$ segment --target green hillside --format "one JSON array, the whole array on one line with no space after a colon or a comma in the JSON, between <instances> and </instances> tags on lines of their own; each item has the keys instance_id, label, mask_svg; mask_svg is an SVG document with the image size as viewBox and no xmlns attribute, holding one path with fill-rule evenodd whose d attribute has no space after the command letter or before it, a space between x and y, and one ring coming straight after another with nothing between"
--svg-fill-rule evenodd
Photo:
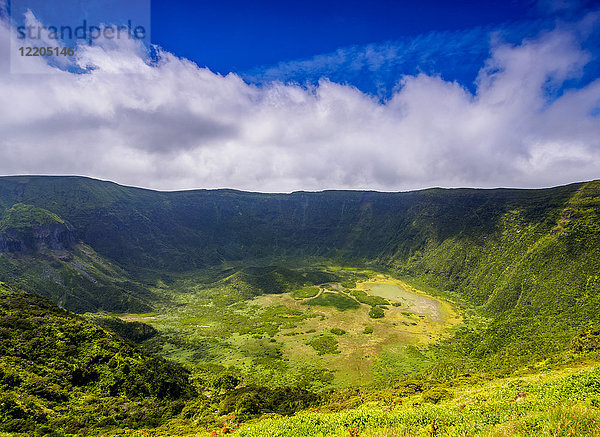
<instances>
[{"instance_id":1,"label":"green hillside","mask_svg":"<svg viewBox=\"0 0 600 437\"><path fill-rule=\"evenodd\" d=\"M104 356L122 356L117 343L145 357L146 350L178 364L140 357L144 364L121 382L125 392L106 392L109 370L101 359L97 382L79 387L67 375L67 367L20 362L22 378L50 378L57 393L93 393L103 399L118 396L152 402L152 414L137 421L119 416L109 423L131 429L148 423L148 435L192 435L234 425L233 420L249 421L271 414L269 420L239 428L242 435L306 435L348 435L350 426L358 426L361 435L408 435L518 435L563 435L553 427L571 427L582 435L599 435L592 409L597 408L597 371L571 378L568 374L598 361L600 311L600 180L541 190L433 189L402 193L328 191L315 193L265 194L223 190L156 192L79 177L31 177L0 177L0 281L47 298L67 309L86 314L86 321L54 307L48 312L113 340ZM31 313L14 310L21 305L51 305L46 301L13 290L4 294L10 315L3 332L12 339L1 356L12 363L19 356L17 338L35 338L43 360L51 363L62 337L41 335L29 324ZM60 407L33 391L31 383L3 389L19 405L20 395L31 399L34 423L19 412L4 421L15 426L39 426L47 416L51 427L63 426L59 415L86 414L82 403L60 394ZM195 388L181 381L181 403L161 398L147 359L161 368L186 369ZM542 381L521 387L512 377L536 374ZM317 404L319 409L290 419L271 416L291 414ZM487 390L496 394L475 401L466 394ZM70 341L88 350L88 334ZM59 355L57 360L86 360L85 355ZM94 433L110 422L89 422ZM513 404L518 393L527 393L522 404ZM567 402L562 407L550 394ZM119 336L138 342L135 347ZM581 429L568 424L587 424Z\"/></svg>"},{"instance_id":2,"label":"green hillside","mask_svg":"<svg viewBox=\"0 0 600 437\"><path fill-rule=\"evenodd\" d=\"M159 358L149 356L115 335L79 317L60 309L41 297L18 291L0 282L0 431L23 433L30 436L35 432L54 435L72 434L92 428L114 427L117 423L131 427L154 426L177 412L177 400L187 399L195 393L189 382L186 371Z\"/></svg>"},{"instance_id":3,"label":"green hillside","mask_svg":"<svg viewBox=\"0 0 600 437\"><path fill-rule=\"evenodd\" d=\"M535 208L534 204L515 205L499 219L494 233L474 238L465 232L444 241L436 247L415 255L405 262L391 261L392 266L439 288L448 290L480 308L482 313L494 319L483 332L464 332L460 340L470 356L479 360L486 357L486 367L520 366L532 361L543 360L566 348L577 333L586 327L600 323L600 183L596 181L583 185L558 207Z\"/></svg>"},{"instance_id":4,"label":"green hillside","mask_svg":"<svg viewBox=\"0 0 600 437\"><path fill-rule=\"evenodd\" d=\"M574 361L570 367L541 371L524 370L502 379L481 375L466 375L445 383L433 378L392 381L387 387L354 389L315 394L296 386L270 388L252 384L243 386L234 375L224 373L209 380L198 379L179 366L149 355L140 348L81 318L60 309L44 299L0 283L0 435L13 436L108 436L214 436L234 432L243 436L300 436L463 435L536 435L600 436L600 373L586 361L600 346L598 330L586 332L573 346ZM119 322L121 332L140 333L140 323L128 329Z\"/></svg>"},{"instance_id":5,"label":"green hillside","mask_svg":"<svg viewBox=\"0 0 600 437\"><path fill-rule=\"evenodd\" d=\"M0 279L5 282L47 298L64 308L80 313L88 311L114 311L119 312L134 311L141 312L150 310L151 304L157 299L144 285L130 279L125 271L98 254L87 245L79 244L67 251L23 254L0 255Z\"/></svg>"},{"instance_id":6,"label":"green hillside","mask_svg":"<svg viewBox=\"0 0 600 437\"><path fill-rule=\"evenodd\" d=\"M272 257L341 256L348 259L371 260L382 258L406 261L415 254L433 249L449 239L468 237L480 242L489 237L496 239L499 225L505 214L517 207L523 209L523 220L528 223L556 223L561 209L582 185L578 184L546 190L450 190L434 189L414 192L394 193L327 191L316 193L268 194L248 193L230 190L201 190L166 193L120 186L113 183L75 177L2 177L0 181L0 207L8 208L20 202L49 210L72 224L78 237L101 254L138 273L144 270L188 271L230 261Z\"/></svg>"},{"instance_id":7,"label":"green hillside","mask_svg":"<svg viewBox=\"0 0 600 437\"><path fill-rule=\"evenodd\" d=\"M204 190L166 193L120 186L113 183L75 177L6 177L0 179L0 205L4 207L3 217L13 217L27 207L33 216L44 208L46 216L71 223L76 237L96 252L103 265L115 265L102 274L120 278L118 285L97 275L92 275L99 284L85 280L83 272L62 273L72 285L65 287L47 280L42 285L39 279L50 269L37 267L37 273L25 275L21 260L0 255L0 278L38 292L75 311L105 310L139 312L155 307L156 297L149 291L156 281L176 282L180 274L224 268L212 281L237 273L249 286L246 295L283 292L307 282L276 270L258 272L248 271L248 265L271 265L312 259L373 266L416 281L462 301L483 316L494 319L487 333L468 331L462 340L482 344L480 352L472 352L478 359L492 354L497 362L505 352L511 357L522 348L535 355L561 351L582 327L599 322L598 281L598 207L600 188L599 181L541 190L509 190L435 189L403 193L352 192L334 191L315 193L269 194L247 193L229 190ZM71 293L70 303L60 300L61 291ZM523 356L523 363L533 357Z\"/></svg>"},{"instance_id":8,"label":"green hillside","mask_svg":"<svg viewBox=\"0 0 600 437\"><path fill-rule=\"evenodd\" d=\"M154 298L144 286L131 280L128 274L112 262L96 253L92 248L78 240L71 224L52 212L27 204L17 203L5 211L0 217L0 278L4 281L46 297L63 307L76 312L82 312L93 310L123 311L128 310L142 311L151 309L148 302Z\"/></svg>"},{"instance_id":9,"label":"green hillside","mask_svg":"<svg viewBox=\"0 0 600 437\"><path fill-rule=\"evenodd\" d=\"M28 228L35 225L62 224L65 222L55 214L41 208L37 208L33 206L18 203L6 210L0 219L0 231L8 229L21 229Z\"/></svg>"}]
</instances>

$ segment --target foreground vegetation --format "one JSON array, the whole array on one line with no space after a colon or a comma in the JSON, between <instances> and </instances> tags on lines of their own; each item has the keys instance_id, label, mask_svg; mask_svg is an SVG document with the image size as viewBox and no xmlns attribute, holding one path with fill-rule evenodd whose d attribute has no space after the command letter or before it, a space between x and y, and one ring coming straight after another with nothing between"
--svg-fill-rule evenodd
<instances>
[{"instance_id":1,"label":"foreground vegetation","mask_svg":"<svg viewBox=\"0 0 600 437\"><path fill-rule=\"evenodd\" d=\"M22 292L0 283L0 430L30 434L35 431L39 433L69 434L121 424L133 427L157 424L160 417L168 417L178 413L182 407L182 401L193 394L186 370L161 358L149 356L116 335L59 308L40 297Z\"/></svg>"},{"instance_id":2,"label":"foreground vegetation","mask_svg":"<svg viewBox=\"0 0 600 437\"><path fill-rule=\"evenodd\" d=\"M116 427L110 435L137 436L216 436L230 434L249 437L269 437L366 436L370 437L413 436L574 436L600 436L600 367L580 364L568 368L543 372L526 372L520 375L501 379L474 377L441 386L429 381L409 380L382 390L339 391L323 395L318 403L308 409L289 416L289 412L271 410L259 418L246 423L243 409L223 415L207 426L204 416L195 408L198 404L190 403L178 417L170 419L157 428L142 428L134 431ZM256 403L261 397L246 397L240 392L238 396L238 406L251 399Z\"/></svg>"},{"instance_id":3,"label":"foreground vegetation","mask_svg":"<svg viewBox=\"0 0 600 437\"><path fill-rule=\"evenodd\" d=\"M427 389L418 394L405 396L406 391L419 390L418 384L406 384L376 393L366 393L326 405L313 412L304 412L290 418L269 418L254 424L242 426L239 431L239 436L262 437L361 436L467 436L472 435L495 436L511 435L562 436L600 436L600 367L574 369L495 380L467 385L460 383L443 388Z\"/></svg>"}]
</instances>

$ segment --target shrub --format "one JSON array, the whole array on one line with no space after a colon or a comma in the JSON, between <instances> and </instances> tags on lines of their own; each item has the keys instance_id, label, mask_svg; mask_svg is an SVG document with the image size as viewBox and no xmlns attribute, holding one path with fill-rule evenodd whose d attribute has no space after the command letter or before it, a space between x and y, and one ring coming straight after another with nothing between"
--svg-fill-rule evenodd
<instances>
[{"instance_id":1,"label":"shrub","mask_svg":"<svg viewBox=\"0 0 600 437\"><path fill-rule=\"evenodd\" d=\"M338 342L333 336L327 335L323 335L312 338L307 344L314 348L318 355L333 354L338 354L342 352L337 349Z\"/></svg>"},{"instance_id":2,"label":"shrub","mask_svg":"<svg viewBox=\"0 0 600 437\"><path fill-rule=\"evenodd\" d=\"M212 387L220 391L229 391L234 389L241 382L238 378L230 374L225 373L216 378L212 383Z\"/></svg>"},{"instance_id":3,"label":"shrub","mask_svg":"<svg viewBox=\"0 0 600 437\"><path fill-rule=\"evenodd\" d=\"M307 299L308 298L312 298L318 295L319 291L319 288L315 286L306 286L308 287L303 287L299 289L292 292L291 295L294 299L299 300Z\"/></svg>"},{"instance_id":4,"label":"shrub","mask_svg":"<svg viewBox=\"0 0 600 437\"><path fill-rule=\"evenodd\" d=\"M291 415L298 411L313 405L319 400L319 396L309 391L300 388L284 387L271 389L259 386L248 386L231 391L221 402L221 412L226 414L231 413L235 413L240 420L246 420L267 413L276 413L280 415Z\"/></svg>"},{"instance_id":5,"label":"shrub","mask_svg":"<svg viewBox=\"0 0 600 437\"><path fill-rule=\"evenodd\" d=\"M338 328L333 328L329 331L332 333L336 335L341 335L346 334L346 331L342 329Z\"/></svg>"},{"instance_id":6,"label":"shrub","mask_svg":"<svg viewBox=\"0 0 600 437\"><path fill-rule=\"evenodd\" d=\"M596 327L589 328L584 331L580 333L573 339L572 346L575 351L581 353L586 352L590 352L600 350L600 326L594 326Z\"/></svg>"},{"instance_id":7,"label":"shrub","mask_svg":"<svg viewBox=\"0 0 600 437\"><path fill-rule=\"evenodd\" d=\"M451 394L448 390L439 388L432 388L422 393L424 403L425 402L432 403L436 404L443 400L449 399L453 398Z\"/></svg>"},{"instance_id":8,"label":"shrub","mask_svg":"<svg viewBox=\"0 0 600 437\"><path fill-rule=\"evenodd\" d=\"M101 326L118 334L124 338L132 341L138 343L151 338L157 335L158 331L150 325L136 321L132 322L127 322L115 317L108 316L104 317L89 317L92 321Z\"/></svg>"},{"instance_id":9,"label":"shrub","mask_svg":"<svg viewBox=\"0 0 600 437\"><path fill-rule=\"evenodd\" d=\"M389 301L386 299L378 296L374 296L367 293L361 290L356 290L349 293L354 297L360 302L371 306L384 305L389 305Z\"/></svg>"},{"instance_id":10,"label":"shrub","mask_svg":"<svg viewBox=\"0 0 600 437\"><path fill-rule=\"evenodd\" d=\"M349 280L344 280L340 282L340 285L345 288L349 288L351 289L356 287L356 281L347 279Z\"/></svg>"},{"instance_id":11,"label":"shrub","mask_svg":"<svg viewBox=\"0 0 600 437\"><path fill-rule=\"evenodd\" d=\"M330 306L335 307L338 311L343 311L355 309L359 309L360 305L357 301L345 295L335 292L324 292L319 296L304 303L311 306L315 305L324 306Z\"/></svg>"},{"instance_id":12,"label":"shrub","mask_svg":"<svg viewBox=\"0 0 600 437\"><path fill-rule=\"evenodd\" d=\"M383 318L385 314L384 310L381 307L375 306L371 308L368 314L369 314L369 317L374 318Z\"/></svg>"}]
</instances>

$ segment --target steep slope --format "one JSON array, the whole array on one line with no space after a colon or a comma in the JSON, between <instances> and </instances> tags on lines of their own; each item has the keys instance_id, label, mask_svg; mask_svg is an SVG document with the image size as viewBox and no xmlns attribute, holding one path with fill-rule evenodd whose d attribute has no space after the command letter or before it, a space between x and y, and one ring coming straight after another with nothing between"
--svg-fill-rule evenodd
<instances>
[{"instance_id":1,"label":"steep slope","mask_svg":"<svg viewBox=\"0 0 600 437\"><path fill-rule=\"evenodd\" d=\"M597 223L600 210L600 182L596 181L577 186L561 187L549 190L526 190L520 199L511 198L484 228L468 226L459 228L454 234L435 240L429 239L427 248L414 253L409 259L394 255L387 258L389 265L414 275L421 275L447 289L458 292L474 303L485 304L493 311L501 311L529 302L527 288L539 285L548 276L561 276L563 281L575 287L582 285L580 280L573 281L573 274L598 272L598 265L592 257L597 249ZM484 208L464 212L467 217L486 212ZM567 265L576 266L580 271L565 269ZM445 221L447 217L438 213L438 220Z\"/></svg>"},{"instance_id":2,"label":"steep slope","mask_svg":"<svg viewBox=\"0 0 600 437\"><path fill-rule=\"evenodd\" d=\"M248 193L229 190L201 190L166 193L120 186L113 183L75 177L0 177L0 208L8 208L18 201L47 209L72 223L77 236L99 253L131 270L147 268L183 271L218 264L225 260L245 260L261 257L321 255L325 256L344 255L352 258L371 260L379 256L405 260L420 250L435 248L444 241L462 234L481 239L497 231L498 223L506 212L518 205L526 209L526 219L532 222L561 207L581 185L577 184L548 190L450 190L434 189L415 192L393 193L330 191L315 193L270 194Z\"/></svg>"},{"instance_id":3,"label":"steep slope","mask_svg":"<svg viewBox=\"0 0 600 437\"><path fill-rule=\"evenodd\" d=\"M0 219L0 253L13 253L36 252L46 249L57 250L66 250L76 242L71 226L55 214L43 209L19 203L6 210Z\"/></svg>"},{"instance_id":4,"label":"steep slope","mask_svg":"<svg viewBox=\"0 0 600 437\"><path fill-rule=\"evenodd\" d=\"M128 279L127 273L99 255L91 248L77 240L72 225L50 211L30 205L18 203L5 211L0 217L0 279L49 298L60 305L70 310L81 312L101 309L115 311L143 311L149 309L148 303L153 297L143 287Z\"/></svg>"},{"instance_id":5,"label":"steep slope","mask_svg":"<svg viewBox=\"0 0 600 437\"><path fill-rule=\"evenodd\" d=\"M594 317L598 266L596 226L600 185L597 181L541 190L514 190L434 189L403 193L354 192L332 191L316 193L269 194L247 193L228 190L203 190L167 193L124 187L112 183L74 177L0 177L0 207L7 209L20 202L43 208L72 225L76 237L104 257L122 267L127 274L186 271L232 261L250 263L259 258L291 259L315 255L349 261L370 262L391 268L395 272L423 279L439 288L456 293L471 303L484 306L489 315L496 315L516 309L558 314L578 308L574 325ZM0 254L0 264L8 258Z\"/></svg>"},{"instance_id":6,"label":"steep slope","mask_svg":"<svg viewBox=\"0 0 600 437\"><path fill-rule=\"evenodd\" d=\"M110 427L119 423L134 427L148 425L155 425L173 414L174 405L167 402L190 397L193 393L184 370L161 359L149 356L116 336L81 318L62 310L43 298L19 291L0 282L0 431L21 432L31 436L34 429L44 433L61 430L68 433L83 432L91 427Z\"/></svg>"},{"instance_id":7,"label":"steep slope","mask_svg":"<svg viewBox=\"0 0 600 437\"><path fill-rule=\"evenodd\" d=\"M478 360L480 369L513 368L536 361L545 361L570 348L571 340L586 328L600 323L600 182L594 181L582 185L565 201L556 202L556 198L540 198L535 201L512 204L497 222L495 231L475 236L462 232L405 260L395 259L388 262L391 267L440 288L448 290L474 304L478 304L483 313L492 318L488 326L481 332L462 331L455 339L457 359L454 365L466 372Z\"/></svg>"}]
</instances>

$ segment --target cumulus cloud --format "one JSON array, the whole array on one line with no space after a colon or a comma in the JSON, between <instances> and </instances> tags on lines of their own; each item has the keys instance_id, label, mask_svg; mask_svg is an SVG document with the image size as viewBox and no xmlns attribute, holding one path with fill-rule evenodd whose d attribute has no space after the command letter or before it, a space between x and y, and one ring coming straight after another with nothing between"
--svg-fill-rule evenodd
<instances>
[{"instance_id":1,"label":"cumulus cloud","mask_svg":"<svg viewBox=\"0 0 600 437\"><path fill-rule=\"evenodd\" d=\"M133 185L161 189L212 188L224 187L273 192L346 188L351 189L403 190L437 186L506 186L541 187L600 177L600 79L581 86L568 86L582 75L592 56L582 48L578 25L560 26L516 45L493 41L489 58L480 68L474 93L460 84L423 73L400 78L400 87L384 102L353 87L323 79L315 86L299 86L275 82L252 86L233 73L224 77L160 49L157 58L150 61L140 47L128 41L78 47L76 64L84 74L65 71L41 62L34 67L39 74L0 74L0 174L73 174L86 175ZM16 36L5 23L0 26L0 42ZM585 23L600 23L598 15L588 14ZM8 59L8 47L0 46L3 63ZM55 74L42 74L52 68Z\"/></svg>"}]
</instances>

